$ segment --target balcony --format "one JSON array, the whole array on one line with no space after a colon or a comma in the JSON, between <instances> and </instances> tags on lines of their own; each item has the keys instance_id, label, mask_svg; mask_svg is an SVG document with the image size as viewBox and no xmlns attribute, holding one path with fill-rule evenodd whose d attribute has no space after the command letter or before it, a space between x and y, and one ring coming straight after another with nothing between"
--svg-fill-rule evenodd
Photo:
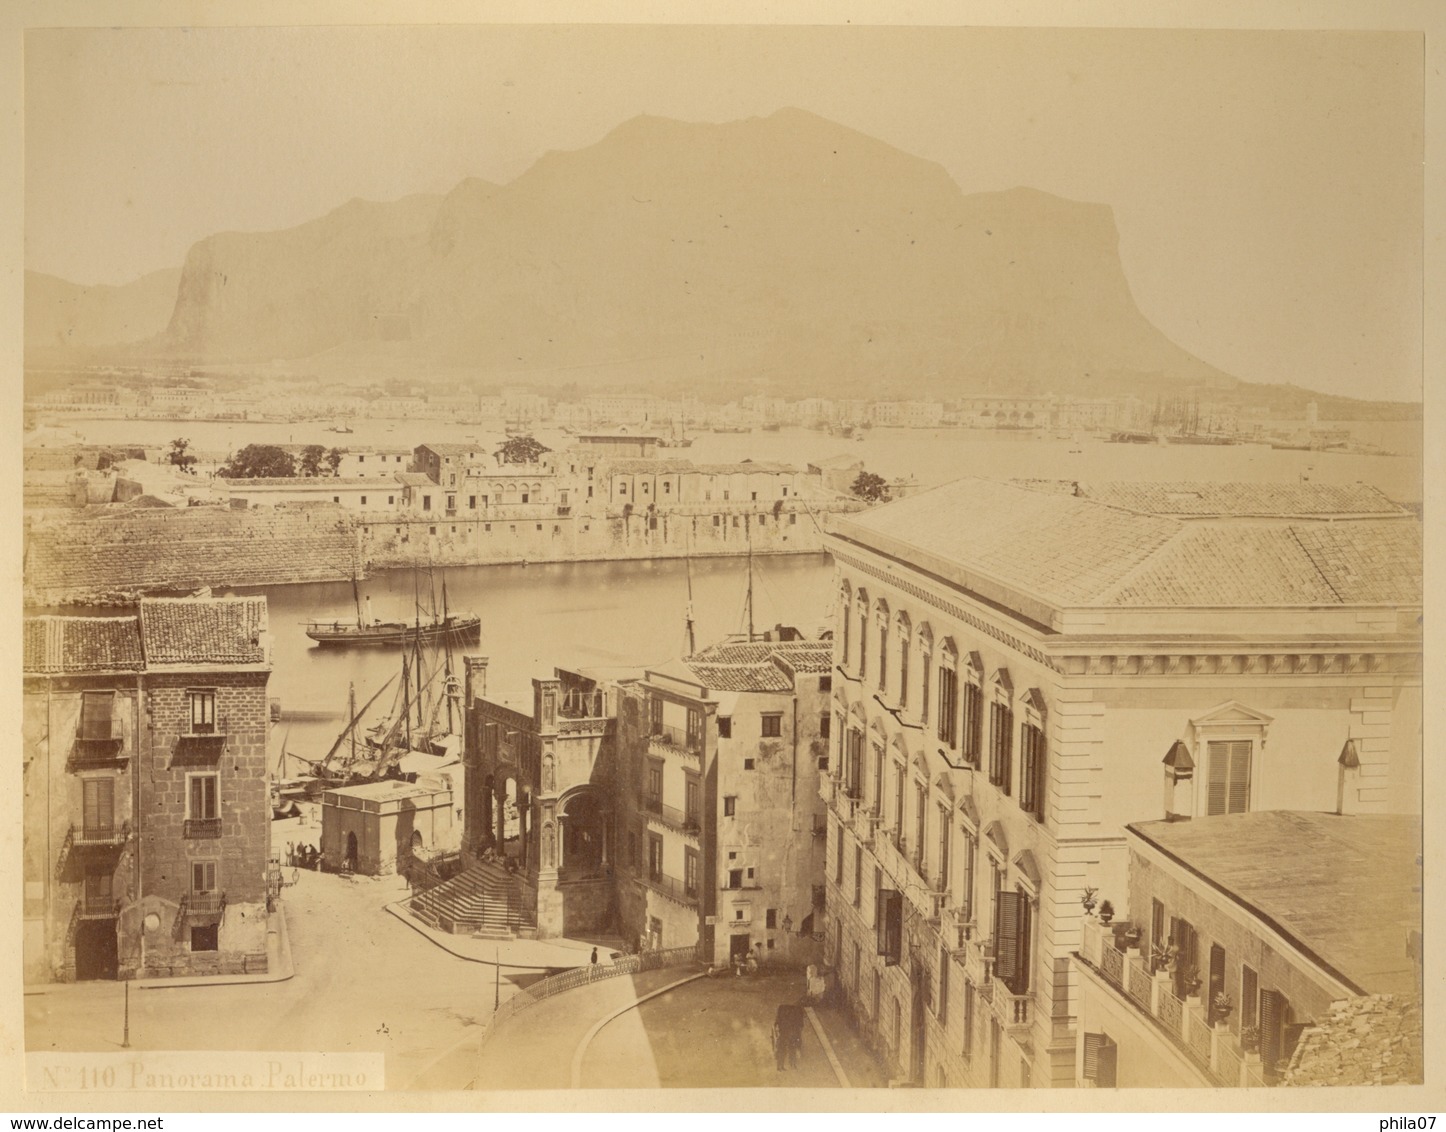
<instances>
[{"instance_id":1,"label":"balcony","mask_svg":"<svg viewBox=\"0 0 1446 1132\"><path fill-rule=\"evenodd\" d=\"M118 824L96 825L73 827L66 841L76 849L97 849L115 848L123 845L130 835L131 826L129 821L124 821Z\"/></svg>"},{"instance_id":2,"label":"balcony","mask_svg":"<svg viewBox=\"0 0 1446 1132\"><path fill-rule=\"evenodd\" d=\"M652 733L649 737L649 747L665 754L672 754L701 761L703 743L700 735L689 736L684 728L663 724L655 724Z\"/></svg>"},{"instance_id":3,"label":"balcony","mask_svg":"<svg viewBox=\"0 0 1446 1132\"><path fill-rule=\"evenodd\" d=\"M69 760L73 767L104 765L116 762L127 757L124 751L124 737L113 723L111 735L77 735L71 748Z\"/></svg>"},{"instance_id":4,"label":"balcony","mask_svg":"<svg viewBox=\"0 0 1446 1132\"><path fill-rule=\"evenodd\" d=\"M226 905L226 897L224 892L191 892L185 899L183 906L188 917L203 917L218 916L222 914Z\"/></svg>"},{"instance_id":5,"label":"balcony","mask_svg":"<svg viewBox=\"0 0 1446 1132\"><path fill-rule=\"evenodd\" d=\"M1084 921L1082 948L1075 956L1077 965L1102 993L1110 993L1148 1019L1164 1038L1198 1070L1203 1084L1232 1087L1259 1086L1266 1083L1258 1053L1244 1051L1224 1021L1211 1026L1199 997L1178 998L1173 989L1168 971L1150 972L1138 949L1117 949L1109 929L1091 918Z\"/></svg>"},{"instance_id":6,"label":"balcony","mask_svg":"<svg viewBox=\"0 0 1446 1132\"><path fill-rule=\"evenodd\" d=\"M80 919L115 919L119 914L121 901L111 894L99 895L87 894L78 902L77 911Z\"/></svg>"},{"instance_id":7,"label":"balcony","mask_svg":"<svg viewBox=\"0 0 1446 1132\"><path fill-rule=\"evenodd\" d=\"M1001 983L996 989L992 997L991 1007L1007 1035L1018 1041L1027 1034L1033 1023L1033 993L1013 994Z\"/></svg>"},{"instance_id":8,"label":"balcony","mask_svg":"<svg viewBox=\"0 0 1446 1132\"><path fill-rule=\"evenodd\" d=\"M696 906L699 901L698 887L688 885L683 881L659 871L642 874L636 877L637 882L658 893L682 904Z\"/></svg>"},{"instance_id":9,"label":"balcony","mask_svg":"<svg viewBox=\"0 0 1446 1132\"><path fill-rule=\"evenodd\" d=\"M187 716L182 722L173 755L173 762L212 762L219 758L225 748L228 728L226 718L207 724L196 724Z\"/></svg>"},{"instance_id":10,"label":"balcony","mask_svg":"<svg viewBox=\"0 0 1446 1132\"><path fill-rule=\"evenodd\" d=\"M183 826L183 837L193 839L219 839L222 835L222 818L209 818L185 819Z\"/></svg>"},{"instance_id":11,"label":"balcony","mask_svg":"<svg viewBox=\"0 0 1446 1132\"><path fill-rule=\"evenodd\" d=\"M700 815L695 812L688 812L662 803L660 799L649 797L644 799L644 808L648 812L650 819L674 831L696 839L701 831Z\"/></svg>"}]
</instances>

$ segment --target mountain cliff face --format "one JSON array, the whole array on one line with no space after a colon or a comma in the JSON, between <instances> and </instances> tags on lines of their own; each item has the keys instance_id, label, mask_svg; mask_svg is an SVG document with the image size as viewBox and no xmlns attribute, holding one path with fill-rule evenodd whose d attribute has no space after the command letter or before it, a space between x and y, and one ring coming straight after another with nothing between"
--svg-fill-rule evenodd
<instances>
[{"instance_id":1,"label":"mountain cliff face","mask_svg":"<svg viewBox=\"0 0 1446 1132\"><path fill-rule=\"evenodd\" d=\"M150 347L171 356L212 362L330 356L339 365L383 357L468 367L481 378L696 382L768 378L846 395L875 392L879 383L905 383L916 394L948 395L982 387L1056 389L1115 374L1234 382L1170 342L1138 313L1121 268L1111 211L1026 189L965 196L941 167L806 112L786 109L766 118L711 125L637 117L585 150L548 154L507 186L467 180L443 198L419 196L384 205L355 201L316 221L283 232L215 235L194 246L181 273L169 327Z\"/></svg>"}]
</instances>

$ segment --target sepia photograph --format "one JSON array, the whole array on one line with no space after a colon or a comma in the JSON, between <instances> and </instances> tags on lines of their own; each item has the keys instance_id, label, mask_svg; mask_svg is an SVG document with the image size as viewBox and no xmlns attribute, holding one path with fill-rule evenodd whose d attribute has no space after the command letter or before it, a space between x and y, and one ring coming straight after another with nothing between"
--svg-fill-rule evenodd
<instances>
[{"instance_id":1,"label":"sepia photograph","mask_svg":"<svg viewBox=\"0 0 1446 1132\"><path fill-rule=\"evenodd\" d=\"M1181 26L1156 18L1057 21L888 13L617 18L413 17L399 6L263 18L178 4L125 12L33 9L20 29L13 405L17 462L14 710L22 772L12 814L16 1112L566 1108L1403 1111L1429 1082L1423 530L1431 450L1426 429L1427 34L1404 24Z\"/></svg>"}]
</instances>

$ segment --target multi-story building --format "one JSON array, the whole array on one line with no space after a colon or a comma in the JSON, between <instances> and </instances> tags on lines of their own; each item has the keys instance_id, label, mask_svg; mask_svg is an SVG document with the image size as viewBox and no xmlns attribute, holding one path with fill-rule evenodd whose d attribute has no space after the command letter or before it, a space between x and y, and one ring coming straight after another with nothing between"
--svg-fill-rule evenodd
<instances>
[{"instance_id":1,"label":"multi-story building","mask_svg":"<svg viewBox=\"0 0 1446 1132\"><path fill-rule=\"evenodd\" d=\"M1416 519L1369 490L1289 485L1192 484L1121 486L1108 505L1066 490L966 479L870 511L836 517L826 542L836 562L839 601L833 686L835 763L823 790L830 803L827 857L827 954L866 1027L902 1076L929 1085L1073 1085L1079 1004L1069 957L1080 947L1083 890L1094 886L1129 916L1124 825L1130 822L1276 809L1332 809L1337 803L1336 755L1349 739L1360 762L1345 807L1363 812L1420 812L1421 531Z\"/></svg>"},{"instance_id":2,"label":"multi-story building","mask_svg":"<svg viewBox=\"0 0 1446 1132\"><path fill-rule=\"evenodd\" d=\"M412 465L408 470L425 474L436 484L447 490L456 490L469 469L483 458L484 450L477 443L445 443L435 442L416 446Z\"/></svg>"},{"instance_id":3,"label":"multi-story building","mask_svg":"<svg viewBox=\"0 0 1446 1132\"><path fill-rule=\"evenodd\" d=\"M674 504L713 503L770 503L780 500L798 499L805 494L807 475L792 466L763 462L701 464L675 459L618 459L596 465L597 477L606 488L601 497L612 507L620 508L630 504L636 509Z\"/></svg>"},{"instance_id":4,"label":"multi-story building","mask_svg":"<svg viewBox=\"0 0 1446 1132\"><path fill-rule=\"evenodd\" d=\"M800 639L797 633L780 627L759 641L729 641L647 671L643 679L620 687L617 803L622 872L618 896L622 931L651 949L699 944L713 963L722 966L748 957L800 965L815 960L823 858L823 808L818 799L818 781L827 768L831 642Z\"/></svg>"},{"instance_id":5,"label":"multi-story building","mask_svg":"<svg viewBox=\"0 0 1446 1132\"><path fill-rule=\"evenodd\" d=\"M36 616L25 619L23 669L24 964L27 980L44 981L266 970L267 872L270 817L267 766L269 648L265 598L142 600L137 614L99 617Z\"/></svg>"},{"instance_id":6,"label":"multi-story building","mask_svg":"<svg viewBox=\"0 0 1446 1132\"><path fill-rule=\"evenodd\" d=\"M489 850L513 860L521 888L522 922L534 927L539 937L578 936L605 930L615 918L612 866L615 856L611 768L615 711L604 688L586 676L556 668L551 679L533 679L531 703L518 706L486 698L487 658L466 657L464 768L465 787L463 853L469 866Z\"/></svg>"},{"instance_id":7,"label":"multi-story building","mask_svg":"<svg viewBox=\"0 0 1446 1132\"><path fill-rule=\"evenodd\" d=\"M1081 1087L1209 1087L1304 1083L1316 1084L1421 1083L1422 1054L1418 1007L1421 984L1421 824L1418 816L1280 810L1132 824L1125 829L1129 858L1128 903L1136 922L1086 917L1075 968L1079 980L1076 1073ZM1337 762L1344 801L1348 780L1359 768L1349 748Z\"/></svg>"},{"instance_id":8,"label":"multi-story building","mask_svg":"<svg viewBox=\"0 0 1446 1132\"><path fill-rule=\"evenodd\" d=\"M391 479L395 473L408 470L414 458L414 450L410 448L360 447L350 447L342 450L340 462L336 474L341 478L372 479L380 478Z\"/></svg>"}]
</instances>

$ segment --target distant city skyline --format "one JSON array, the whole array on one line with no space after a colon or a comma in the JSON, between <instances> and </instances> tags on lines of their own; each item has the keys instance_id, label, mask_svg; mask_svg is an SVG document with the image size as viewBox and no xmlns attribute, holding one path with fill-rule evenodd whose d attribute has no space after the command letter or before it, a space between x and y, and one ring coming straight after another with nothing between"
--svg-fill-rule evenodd
<instances>
[{"instance_id":1,"label":"distant city skyline","mask_svg":"<svg viewBox=\"0 0 1446 1132\"><path fill-rule=\"evenodd\" d=\"M965 193L1025 186L1113 207L1125 269L1140 310L1181 347L1243 380L1292 383L1343 396L1416 401L1421 395L1422 38L1417 34L799 27L457 26L354 28L31 30L26 35L26 267L82 283L125 283L155 269L180 266L191 243L217 231L285 229L324 214L354 197L388 201L416 192L445 193L467 176L509 182L549 150L583 148L643 112L690 121L728 121L796 105L941 164Z\"/></svg>"}]
</instances>

